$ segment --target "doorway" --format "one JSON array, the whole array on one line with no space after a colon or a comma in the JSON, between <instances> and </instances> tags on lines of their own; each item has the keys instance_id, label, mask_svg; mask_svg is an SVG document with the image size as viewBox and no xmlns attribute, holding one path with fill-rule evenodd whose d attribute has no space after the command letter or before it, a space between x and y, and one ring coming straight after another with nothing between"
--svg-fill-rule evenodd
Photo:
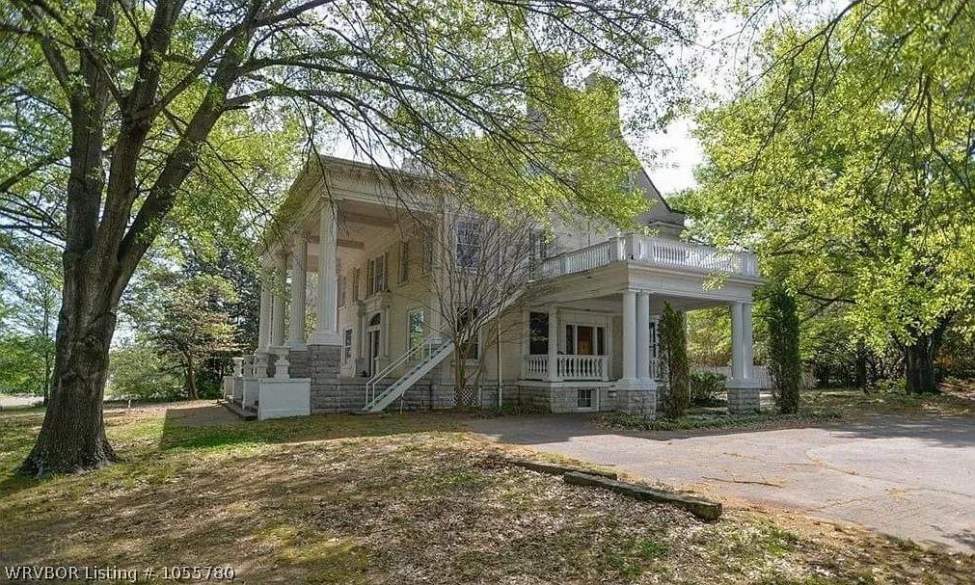
<instances>
[{"instance_id":1,"label":"doorway","mask_svg":"<svg viewBox=\"0 0 975 585\"><path fill-rule=\"evenodd\" d=\"M378 371L378 361L381 354L381 338L382 332L381 313L376 313L369 321L367 329L367 353L368 359L367 363L369 376L375 375Z\"/></svg>"}]
</instances>

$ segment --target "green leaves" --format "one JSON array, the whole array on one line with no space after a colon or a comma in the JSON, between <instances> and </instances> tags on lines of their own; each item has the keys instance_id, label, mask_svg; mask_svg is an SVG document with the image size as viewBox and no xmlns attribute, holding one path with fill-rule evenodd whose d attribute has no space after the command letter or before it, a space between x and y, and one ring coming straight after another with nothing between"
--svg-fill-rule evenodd
<instances>
[{"instance_id":1,"label":"green leaves","mask_svg":"<svg viewBox=\"0 0 975 585\"><path fill-rule=\"evenodd\" d=\"M850 306L844 316L858 336L880 349L892 341L904 344L957 314L975 294L975 193L972 188L975 115L975 8L963 0L937 3L896 1L856 5L840 18L805 29L788 29L769 35L760 49L770 69L758 85L732 102L701 114L698 132L709 161L699 173L701 188L685 198L699 234L722 244L739 243L756 249L768 275L817 303L844 302Z\"/></svg>"}]
</instances>

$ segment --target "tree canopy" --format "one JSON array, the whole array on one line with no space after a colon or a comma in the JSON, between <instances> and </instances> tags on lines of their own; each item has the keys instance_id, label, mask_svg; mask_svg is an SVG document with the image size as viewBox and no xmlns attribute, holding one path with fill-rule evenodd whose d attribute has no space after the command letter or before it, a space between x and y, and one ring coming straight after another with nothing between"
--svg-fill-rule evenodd
<instances>
[{"instance_id":1,"label":"tree canopy","mask_svg":"<svg viewBox=\"0 0 975 585\"><path fill-rule=\"evenodd\" d=\"M809 300L822 305L845 304L842 316L864 341L879 349L892 342L931 355L943 331L958 314L971 311L975 287L975 199L972 182L975 150L975 103L972 99L975 76L975 6L965 1L928 2L891 1L887 2L852 2L828 21L807 27L788 27L766 34L758 50L764 75L735 99L701 114L697 133L708 159L699 176L701 187L683 201L695 218L696 233L724 245L745 245L759 252L766 272Z\"/></svg>"}]
</instances>

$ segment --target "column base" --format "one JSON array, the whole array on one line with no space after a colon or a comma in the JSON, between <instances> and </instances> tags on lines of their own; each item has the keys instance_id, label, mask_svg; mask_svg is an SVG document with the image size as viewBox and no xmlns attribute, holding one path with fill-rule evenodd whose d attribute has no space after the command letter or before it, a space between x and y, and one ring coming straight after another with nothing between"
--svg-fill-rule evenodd
<instances>
[{"instance_id":1,"label":"column base","mask_svg":"<svg viewBox=\"0 0 975 585\"><path fill-rule=\"evenodd\" d=\"M621 379L615 384L614 388L617 394L617 411L642 416L648 419L653 419L656 415L657 389L655 381L647 379Z\"/></svg>"},{"instance_id":2,"label":"column base","mask_svg":"<svg viewBox=\"0 0 975 585\"><path fill-rule=\"evenodd\" d=\"M756 381L750 380L736 380L732 379L727 382L727 396L728 412L731 414L752 414L760 411L760 390Z\"/></svg>"}]
</instances>

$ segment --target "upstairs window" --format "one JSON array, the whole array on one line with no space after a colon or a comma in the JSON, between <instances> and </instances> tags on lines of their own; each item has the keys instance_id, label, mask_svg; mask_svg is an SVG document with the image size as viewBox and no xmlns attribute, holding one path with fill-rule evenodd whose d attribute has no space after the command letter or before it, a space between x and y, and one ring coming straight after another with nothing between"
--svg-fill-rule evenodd
<instances>
[{"instance_id":1,"label":"upstairs window","mask_svg":"<svg viewBox=\"0 0 975 585\"><path fill-rule=\"evenodd\" d=\"M339 308L344 307L346 299L346 276L339 276L337 283L337 304Z\"/></svg>"},{"instance_id":2,"label":"upstairs window","mask_svg":"<svg viewBox=\"0 0 975 585\"><path fill-rule=\"evenodd\" d=\"M480 261L481 247L481 235L479 222L471 220L462 220L457 222L456 227L455 239L456 243L456 262L458 267L471 269L476 268Z\"/></svg>"},{"instance_id":3,"label":"upstairs window","mask_svg":"<svg viewBox=\"0 0 975 585\"><path fill-rule=\"evenodd\" d=\"M368 296L380 292L385 291L387 287L386 280L386 253L369 260L367 267L367 276Z\"/></svg>"}]
</instances>

